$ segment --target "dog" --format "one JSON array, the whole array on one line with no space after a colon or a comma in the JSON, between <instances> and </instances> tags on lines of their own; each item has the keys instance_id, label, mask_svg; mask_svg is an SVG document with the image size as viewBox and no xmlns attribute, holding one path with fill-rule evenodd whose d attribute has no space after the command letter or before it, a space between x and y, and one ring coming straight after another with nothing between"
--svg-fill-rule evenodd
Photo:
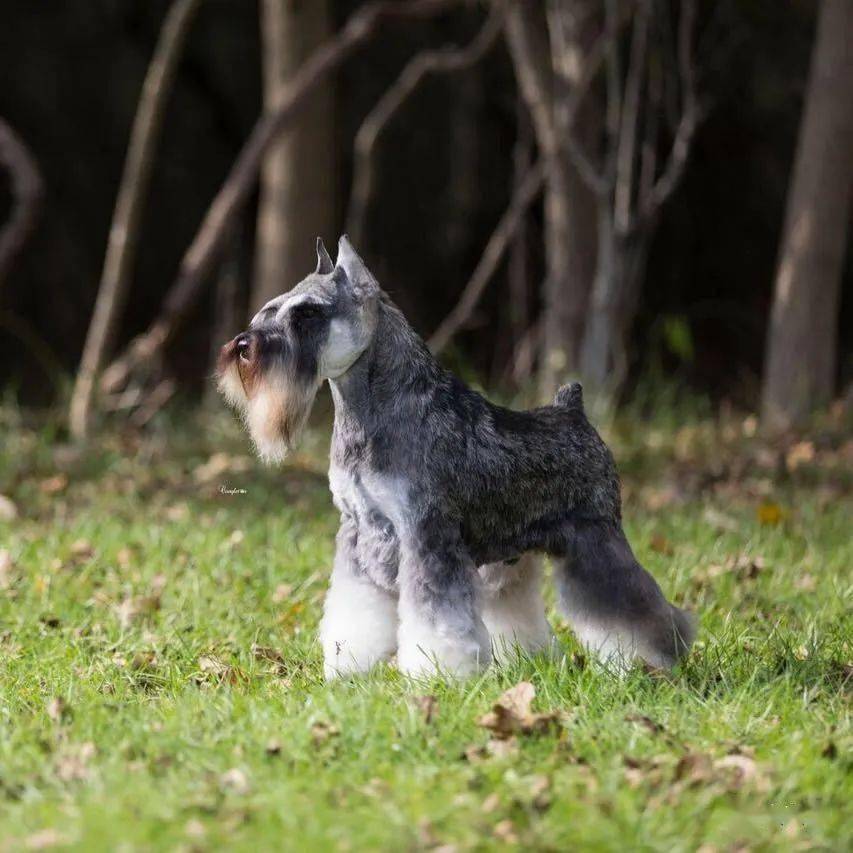
<instances>
[{"instance_id":1,"label":"dog","mask_svg":"<svg viewBox=\"0 0 853 853\"><path fill-rule=\"evenodd\" d=\"M553 563L561 608L580 642L605 662L623 670L639 657L655 668L671 668L689 649L696 633L693 616L669 603L653 577L637 562L622 529L620 487L612 455L585 415L580 384L574 383L559 389L551 405L517 412L492 404L439 364L344 236L340 240L335 265L318 238L316 272L262 307L246 331L222 347L217 371L220 391L242 415L261 458L280 463L297 440L322 381L329 381L335 410L329 474L330 489L341 519L330 583L319 630L327 679L363 672L396 654L397 668L412 676L467 676L521 649L528 653L554 651L554 639L541 596L537 554L547 554Z\"/></svg>"}]
</instances>

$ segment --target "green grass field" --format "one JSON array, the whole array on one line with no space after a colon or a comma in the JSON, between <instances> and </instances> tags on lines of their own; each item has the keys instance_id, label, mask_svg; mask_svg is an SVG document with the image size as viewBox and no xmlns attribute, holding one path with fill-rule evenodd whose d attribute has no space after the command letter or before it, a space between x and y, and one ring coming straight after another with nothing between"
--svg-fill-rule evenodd
<instances>
[{"instance_id":1,"label":"green grass field","mask_svg":"<svg viewBox=\"0 0 853 853\"><path fill-rule=\"evenodd\" d=\"M853 763L851 757L853 502L853 439L837 418L785 443L769 444L754 436L753 419L709 419L674 410L649 422L629 410L605 429L623 473L627 530L639 559L654 573L671 599L701 614L700 639L690 657L670 679L638 668L619 680L585 659L555 612L551 615L568 655L560 662L524 658L467 683L410 683L389 666L354 681L325 685L315 634L337 525L325 478L328 429L315 428L285 468L265 471L250 456L246 438L226 413L176 417L146 434L108 432L84 455L65 445L54 422L0 407L0 495L0 570L0 849L99 849L488 850L514 846L547 850L842 850L853 842ZM540 727L502 737L479 723L505 690L524 680L535 685L534 711L548 714Z\"/></svg>"}]
</instances>

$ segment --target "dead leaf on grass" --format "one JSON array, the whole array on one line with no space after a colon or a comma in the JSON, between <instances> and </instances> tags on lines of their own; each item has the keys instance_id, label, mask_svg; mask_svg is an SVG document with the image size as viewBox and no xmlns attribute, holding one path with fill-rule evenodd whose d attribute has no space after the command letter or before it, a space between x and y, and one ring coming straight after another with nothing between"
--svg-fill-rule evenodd
<instances>
[{"instance_id":1,"label":"dead leaf on grass","mask_svg":"<svg viewBox=\"0 0 853 853\"><path fill-rule=\"evenodd\" d=\"M737 530L739 525L736 519L712 507L707 507L703 512L703 520L719 532L733 532Z\"/></svg>"},{"instance_id":2,"label":"dead leaf on grass","mask_svg":"<svg viewBox=\"0 0 853 853\"><path fill-rule=\"evenodd\" d=\"M253 644L251 650L253 657L260 662L265 662L273 665L277 675L284 675L287 671L287 664L281 652L274 648Z\"/></svg>"},{"instance_id":3,"label":"dead leaf on grass","mask_svg":"<svg viewBox=\"0 0 853 853\"><path fill-rule=\"evenodd\" d=\"M636 713L630 713L625 716L625 721L639 724L653 734L661 734L665 731L663 726L653 720L648 716Z\"/></svg>"},{"instance_id":4,"label":"dead leaf on grass","mask_svg":"<svg viewBox=\"0 0 853 853\"><path fill-rule=\"evenodd\" d=\"M789 472L793 472L802 465L810 463L814 461L816 457L815 446L811 441L800 441L789 448L785 455L785 464Z\"/></svg>"},{"instance_id":5,"label":"dead leaf on grass","mask_svg":"<svg viewBox=\"0 0 853 853\"><path fill-rule=\"evenodd\" d=\"M340 729L335 725L322 721L317 721L312 726L310 730L311 738L315 745L318 745L326 742L340 734Z\"/></svg>"},{"instance_id":6,"label":"dead leaf on grass","mask_svg":"<svg viewBox=\"0 0 853 853\"><path fill-rule=\"evenodd\" d=\"M71 716L71 709L66 700L58 696L50 700L46 708L49 718L55 722L59 723Z\"/></svg>"},{"instance_id":7,"label":"dead leaf on grass","mask_svg":"<svg viewBox=\"0 0 853 853\"><path fill-rule=\"evenodd\" d=\"M420 712L425 724L429 725L433 720L437 714L438 710L438 699L433 695L421 695L409 697L411 702Z\"/></svg>"},{"instance_id":8,"label":"dead leaf on grass","mask_svg":"<svg viewBox=\"0 0 853 853\"><path fill-rule=\"evenodd\" d=\"M769 789L767 777L761 773L758 765L752 757L742 754L731 754L714 761L714 769L718 772L729 790L738 790L748 784L756 786L760 791Z\"/></svg>"},{"instance_id":9,"label":"dead leaf on grass","mask_svg":"<svg viewBox=\"0 0 853 853\"><path fill-rule=\"evenodd\" d=\"M519 840L515 827L512 821L508 819L504 819L494 826L493 835L499 840L507 844L517 844Z\"/></svg>"},{"instance_id":10,"label":"dead leaf on grass","mask_svg":"<svg viewBox=\"0 0 853 853\"><path fill-rule=\"evenodd\" d=\"M91 770L89 764L96 753L95 745L91 741L77 744L69 744L56 759L55 770L57 776L62 782L85 781L91 776Z\"/></svg>"},{"instance_id":11,"label":"dead leaf on grass","mask_svg":"<svg viewBox=\"0 0 853 853\"><path fill-rule=\"evenodd\" d=\"M17 518L19 514L17 506L11 499L4 495L0 494L0 521L13 521Z\"/></svg>"},{"instance_id":12,"label":"dead leaf on grass","mask_svg":"<svg viewBox=\"0 0 853 853\"><path fill-rule=\"evenodd\" d=\"M94 555L95 551L91 541L84 539L78 539L71 544L69 551L72 558L75 562L83 563L91 559Z\"/></svg>"},{"instance_id":13,"label":"dead leaf on grass","mask_svg":"<svg viewBox=\"0 0 853 853\"><path fill-rule=\"evenodd\" d=\"M780 524L784 517L784 513L781 507L778 503L768 501L760 503L756 510L757 519L759 524L767 526L776 526Z\"/></svg>"},{"instance_id":14,"label":"dead leaf on grass","mask_svg":"<svg viewBox=\"0 0 853 853\"><path fill-rule=\"evenodd\" d=\"M57 830L53 828L46 828L36 832L29 836L24 840L24 846L30 850L45 850L54 847L67 844L68 839Z\"/></svg>"},{"instance_id":15,"label":"dead leaf on grass","mask_svg":"<svg viewBox=\"0 0 853 853\"><path fill-rule=\"evenodd\" d=\"M290 597L293 592L293 586L290 584L284 583L277 585L272 595L272 602L276 604L281 603Z\"/></svg>"},{"instance_id":16,"label":"dead leaf on grass","mask_svg":"<svg viewBox=\"0 0 853 853\"><path fill-rule=\"evenodd\" d=\"M649 541L649 547L654 551L666 555L672 555L674 552L673 546L666 537L659 533L653 533Z\"/></svg>"},{"instance_id":17,"label":"dead leaf on grass","mask_svg":"<svg viewBox=\"0 0 853 853\"><path fill-rule=\"evenodd\" d=\"M60 473L42 480L39 487L42 493L49 496L55 495L65 490L68 485L68 479L67 475Z\"/></svg>"},{"instance_id":18,"label":"dead leaf on grass","mask_svg":"<svg viewBox=\"0 0 853 853\"><path fill-rule=\"evenodd\" d=\"M491 758L503 758L515 755L518 751L518 740L515 736L507 738L491 738L485 745L473 744L469 746L464 750L462 758L473 765Z\"/></svg>"},{"instance_id":19,"label":"dead leaf on grass","mask_svg":"<svg viewBox=\"0 0 853 853\"><path fill-rule=\"evenodd\" d=\"M127 597L114 608L121 628L126 629L141 619L150 616L159 610L161 606L161 597L159 591L152 594Z\"/></svg>"},{"instance_id":20,"label":"dead leaf on grass","mask_svg":"<svg viewBox=\"0 0 853 853\"><path fill-rule=\"evenodd\" d=\"M497 738L508 738L519 733L526 735L543 732L556 723L558 716L557 712L536 713L531 711L531 705L535 695L535 689L532 683L523 681L504 692L489 712L478 719L477 724L492 731Z\"/></svg>"},{"instance_id":21,"label":"dead leaf on grass","mask_svg":"<svg viewBox=\"0 0 853 853\"><path fill-rule=\"evenodd\" d=\"M499 796L495 791L487 796L481 805L481 811L486 814L493 813L500 807L501 801Z\"/></svg>"},{"instance_id":22,"label":"dead leaf on grass","mask_svg":"<svg viewBox=\"0 0 853 853\"><path fill-rule=\"evenodd\" d=\"M6 549L0 549L0 590L7 590L11 587L15 579L14 575L15 565L10 552Z\"/></svg>"},{"instance_id":23,"label":"dead leaf on grass","mask_svg":"<svg viewBox=\"0 0 853 853\"><path fill-rule=\"evenodd\" d=\"M202 683L229 684L234 685L246 680L246 676L242 671L213 655L201 655L198 660L199 669L203 676L201 680Z\"/></svg>"},{"instance_id":24,"label":"dead leaf on grass","mask_svg":"<svg viewBox=\"0 0 853 853\"><path fill-rule=\"evenodd\" d=\"M244 795L250 792L251 787L246 773L241 768L231 768L220 776L220 785L223 790L229 792L239 795Z\"/></svg>"}]
</instances>

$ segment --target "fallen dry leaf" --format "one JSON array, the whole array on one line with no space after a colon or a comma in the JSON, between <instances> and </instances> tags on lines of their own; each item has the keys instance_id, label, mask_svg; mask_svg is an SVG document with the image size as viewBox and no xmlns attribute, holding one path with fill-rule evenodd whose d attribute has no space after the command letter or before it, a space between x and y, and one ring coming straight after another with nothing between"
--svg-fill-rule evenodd
<instances>
[{"instance_id":1,"label":"fallen dry leaf","mask_svg":"<svg viewBox=\"0 0 853 853\"><path fill-rule=\"evenodd\" d=\"M209 680L219 684L229 684L233 685L245 680L245 676L240 670L233 666L224 662L219 658L213 655L201 655L198 660L199 669Z\"/></svg>"},{"instance_id":2,"label":"fallen dry leaf","mask_svg":"<svg viewBox=\"0 0 853 853\"><path fill-rule=\"evenodd\" d=\"M625 716L625 721L640 724L649 731L654 734L659 734L664 732L664 727L647 716L635 713L630 713Z\"/></svg>"},{"instance_id":3,"label":"fallen dry leaf","mask_svg":"<svg viewBox=\"0 0 853 853\"><path fill-rule=\"evenodd\" d=\"M518 750L518 740L515 736L507 738L492 738L484 745L473 744L467 747L463 753L462 758L472 764L478 763L490 758L504 758L514 755Z\"/></svg>"},{"instance_id":4,"label":"fallen dry leaf","mask_svg":"<svg viewBox=\"0 0 853 853\"><path fill-rule=\"evenodd\" d=\"M220 785L223 790L239 795L244 795L250 792L250 786L248 778L245 772L239 768L231 768L220 776Z\"/></svg>"},{"instance_id":5,"label":"fallen dry leaf","mask_svg":"<svg viewBox=\"0 0 853 853\"><path fill-rule=\"evenodd\" d=\"M200 840L204 838L206 834L206 830L204 824L199 820L194 818L189 820L185 826L184 830L187 837L192 838L196 840Z\"/></svg>"},{"instance_id":6,"label":"fallen dry leaf","mask_svg":"<svg viewBox=\"0 0 853 853\"><path fill-rule=\"evenodd\" d=\"M795 444L789 448L785 455L785 463L788 471L793 472L800 466L814 461L816 456L814 444L810 441L802 441Z\"/></svg>"},{"instance_id":7,"label":"fallen dry leaf","mask_svg":"<svg viewBox=\"0 0 853 853\"><path fill-rule=\"evenodd\" d=\"M532 712L530 707L535 695L535 689L532 683L523 681L504 692L489 712L478 719L477 724L494 732L497 738L508 738L517 733L528 734L544 731L557 721L557 712L537 713Z\"/></svg>"},{"instance_id":8,"label":"fallen dry leaf","mask_svg":"<svg viewBox=\"0 0 853 853\"><path fill-rule=\"evenodd\" d=\"M712 777L713 765L710 757L703 753L687 753L679 759L674 774L676 781L684 782L688 786L693 787L708 782Z\"/></svg>"},{"instance_id":9,"label":"fallen dry leaf","mask_svg":"<svg viewBox=\"0 0 853 853\"><path fill-rule=\"evenodd\" d=\"M152 651L140 651L135 653L130 663L130 669L139 672L147 671L155 668L156 664L156 654Z\"/></svg>"},{"instance_id":10,"label":"fallen dry leaf","mask_svg":"<svg viewBox=\"0 0 853 853\"><path fill-rule=\"evenodd\" d=\"M14 563L12 559L11 554L7 549L0 549L0 589L10 589L14 580Z\"/></svg>"},{"instance_id":11,"label":"fallen dry leaf","mask_svg":"<svg viewBox=\"0 0 853 853\"><path fill-rule=\"evenodd\" d=\"M116 559L120 568L125 569L129 568L134 558L134 553L132 549L127 547L123 547L117 552Z\"/></svg>"},{"instance_id":12,"label":"fallen dry leaf","mask_svg":"<svg viewBox=\"0 0 853 853\"><path fill-rule=\"evenodd\" d=\"M761 525L772 526L777 526L783 519L784 514L781 507L778 503L770 502L764 502L758 505L756 512L758 521Z\"/></svg>"},{"instance_id":13,"label":"fallen dry leaf","mask_svg":"<svg viewBox=\"0 0 853 853\"><path fill-rule=\"evenodd\" d=\"M420 712L424 722L428 725L432 722L436 715L438 710L438 699L433 695L421 695L409 697L411 702Z\"/></svg>"},{"instance_id":14,"label":"fallen dry leaf","mask_svg":"<svg viewBox=\"0 0 853 853\"><path fill-rule=\"evenodd\" d=\"M160 609L161 603L160 593L155 594L129 597L116 606L115 610L120 626L125 629L129 627L140 619L151 615Z\"/></svg>"},{"instance_id":15,"label":"fallen dry leaf","mask_svg":"<svg viewBox=\"0 0 853 853\"><path fill-rule=\"evenodd\" d=\"M805 573L794 582L794 587L799 590L804 591L813 591L816 587L817 583L815 577L809 573Z\"/></svg>"},{"instance_id":16,"label":"fallen dry leaf","mask_svg":"<svg viewBox=\"0 0 853 853\"><path fill-rule=\"evenodd\" d=\"M496 811L500 806L501 801L499 795L494 792L486 797L481 806L481 811L486 814Z\"/></svg>"},{"instance_id":17,"label":"fallen dry leaf","mask_svg":"<svg viewBox=\"0 0 853 853\"><path fill-rule=\"evenodd\" d=\"M287 666L283 655L276 648L262 646L254 643L251 648L252 654L255 659L262 662L266 662L274 665L275 670L277 675L284 675L287 671Z\"/></svg>"},{"instance_id":18,"label":"fallen dry leaf","mask_svg":"<svg viewBox=\"0 0 853 853\"><path fill-rule=\"evenodd\" d=\"M707 507L703 513L703 520L720 532L735 532L738 528L738 523L736 519L712 507Z\"/></svg>"},{"instance_id":19,"label":"fallen dry leaf","mask_svg":"<svg viewBox=\"0 0 853 853\"><path fill-rule=\"evenodd\" d=\"M756 784L761 790L768 787L766 778L760 774L758 765L752 757L741 754L731 754L721 758L714 762L714 769L723 774L723 778L730 790L737 790L747 784Z\"/></svg>"},{"instance_id":20,"label":"fallen dry leaf","mask_svg":"<svg viewBox=\"0 0 853 853\"><path fill-rule=\"evenodd\" d=\"M70 547L70 555L75 561L84 562L90 559L94 556L94 548L91 542L85 539L77 539Z\"/></svg>"},{"instance_id":21,"label":"fallen dry leaf","mask_svg":"<svg viewBox=\"0 0 853 853\"><path fill-rule=\"evenodd\" d=\"M281 603L290 597L293 591L293 586L289 584L283 583L276 587L272 595L272 602L277 604Z\"/></svg>"},{"instance_id":22,"label":"fallen dry leaf","mask_svg":"<svg viewBox=\"0 0 853 853\"><path fill-rule=\"evenodd\" d=\"M58 778L63 782L84 781L90 777L91 773L89 763L96 752L95 744L89 741L84 743L68 745L58 757L55 766L55 771Z\"/></svg>"},{"instance_id":23,"label":"fallen dry leaf","mask_svg":"<svg viewBox=\"0 0 853 853\"><path fill-rule=\"evenodd\" d=\"M653 551L666 555L672 555L674 552L672 545L666 537L659 533L655 533L650 537L649 546Z\"/></svg>"},{"instance_id":24,"label":"fallen dry leaf","mask_svg":"<svg viewBox=\"0 0 853 853\"><path fill-rule=\"evenodd\" d=\"M61 697L57 696L50 700L46 708L49 718L55 722L61 722L71 715L71 709L67 702Z\"/></svg>"},{"instance_id":25,"label":"fallen dry leaf","mask_svg":"<svg viewBox=\"0 0 853 853\"><path fill-rule=\"evenodd\" d=\"M538 775L533 777L530 784L530 792L532 805L537 809L541 811L548 808L551 803L551 796L550 794L551 782L550 778L544 775Z\"/></svg>"},{"instance_id":26,"label":"fallen dry leaf","mask_svg":"<svg viewBox=\"0 0 853 853\"><path fill-rule=\"evenodd\" d=\"M311 737L315 745L319 745L340 734L339 727L324 721L318 721L313 724L310 731Z\"/></svg>"},{"instance_id":27,"label":"fallen dry leaf","mask_svg":"<svg viewBox=\"0 0 853 853\"><path fill-rule=\"evenodd\" d=\"M0 521L13 521L17 518L19 514L17 506L11 499L4 495L0 494Z\"/></svg>"},{"instance_id":28,"label":"fallen dry leaf","mask_svg":"<svg viewBox=\"0 0 853 853\"><path fill-rule=\"evenodd\" d=\"M494 826L493 832L494 836L501 841L508 844L514 844L518 843L518 837L516 833L515 827L512 821L508 819L504 819Z\"/></svg>"},{"instance_id":29,"label":"fallen dry leaf","mask_svg":"<svg viewBox=\"0 0 853 853\"><path fill-rule=\"evenodd\" d=\"M60 473L45 479L41 481L39 488L42 493L49 496L58 494L66 489L68 485L68 477L64 474Z\"/></svg>"},{"instance_id":30,"label":"fallen dry leaf","mask_svg":"<svg viewBox=\"0 0 853 853\"><path fill-rule=\"evenodd\" d=\"M740 554L729 558L722 564L711 564L694 572L691 578L693 585L699 587L704 586L715 579L731 573L736 575L743 579L750 580L754 579L767 568L767 563L763 556L755 555Z\"/></svg>"},{"instance_id":31,"label":"fallen dry leaf","mask_svg":"<svg viewBox=\"0 0 853 853\"><path fill-rule=\"evenodd\" d=\"M54 828L45 828L34 833L26 838L23 845L30 850L43 850L62 845L67 844L67 838L61 834Z\"/></svg>"}]
</instances>

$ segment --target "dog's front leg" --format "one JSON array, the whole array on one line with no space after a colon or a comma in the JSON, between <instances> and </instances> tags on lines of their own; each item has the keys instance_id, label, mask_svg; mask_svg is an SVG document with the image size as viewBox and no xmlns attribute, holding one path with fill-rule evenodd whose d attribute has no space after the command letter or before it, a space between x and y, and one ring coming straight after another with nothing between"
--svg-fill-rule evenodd
<instances>
[{"instance_id":1,"label":"dog's front leg","mask_svg":"<svg viewBox=\"0 0 853 853\"><path fill-rule=\"evenodd\" d=\"M462 677L470 675L491 663L489 636L481 617L481 601L476 569L449 524L436 514L430 516L419 525L413 537L406 537L402 544L399 578L400 593L399 608L398 665L401 671L412 676L430 676L440 673Z\"/></svg>"},{"instance_id":2,"label":"dog's front leg","mask_svg":"<svg viewBox=\"0 0 853 853\"><path fill-rule=\"evenodd\" d=\"M323 649L325 678L329 679L368 671L375 663L393 656L397 640L397 597L375 584L360 565L357 554L358 530L354 520L344 515L336 541L336 552L329 590L326 597L320 629L320 637Z\"/></svg>"}]
</instances>

